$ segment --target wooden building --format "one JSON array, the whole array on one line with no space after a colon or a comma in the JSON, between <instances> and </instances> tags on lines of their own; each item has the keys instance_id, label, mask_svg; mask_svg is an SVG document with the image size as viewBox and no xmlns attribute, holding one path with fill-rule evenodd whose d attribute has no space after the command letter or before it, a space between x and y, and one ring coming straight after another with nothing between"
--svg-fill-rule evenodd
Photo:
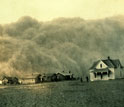
<instances>
[{"instance_id":1,"label":"wooden building","mask_svg":"<svg viewBox=\"0 0 124 107\"><path fill-rule=\"evenodd\" d=\"M73 80L74 78L73 79L73 75L70 71L69 73L65 72L61 72L57 73L57 80L61 81L64 80Z\"/></svg>"},{"instance_id":2,"label":"wooden building","mask_svg":"<svg viewBox=\"0 0 124 107\"><path fill-rule=\"evenodd\" d=\"M92 67L89 69L90 79L91 81L100 80L107 80L111 79L124 78L124 70L122 65L119 59L111 59L109 56L107 59L103 60L99 60L93 63Z\"/></svg>"},{"instance_id":3,"label":"wooden building","mask_svg":"<svg viewBox=\"0 0 124 107\"><path fill-rule=\"evenodd\" d=\"M22 83L20 84L31 84L38 83L38 79L36 79L40 76L38 76L39 74L38 73L34 74L32 73L33 74L22 75L25 76L21 78L18 80Z\"/></svg>"},{"instance_id":4,"label":"wooden building","mask_svg":"<svg viewBox=\"0 0 124 107\"><path fill-rule=\"evenodd\" d=\"M19 79L16 77L9 77L5 76L4 78L3 76L2 83L3 84L5 85L10 84L19 84Z\"/></svg>"},{"instance_id":5,"label":"wooden building","mask_svg":"<svg viewBox=\"0 0 124 107\"><path fill-rule=\"evenodd\" d=\"M41 82L46 82L57 81L57 77L55 73L48 73L41 76Z\"/></svg>"}]
</instances>

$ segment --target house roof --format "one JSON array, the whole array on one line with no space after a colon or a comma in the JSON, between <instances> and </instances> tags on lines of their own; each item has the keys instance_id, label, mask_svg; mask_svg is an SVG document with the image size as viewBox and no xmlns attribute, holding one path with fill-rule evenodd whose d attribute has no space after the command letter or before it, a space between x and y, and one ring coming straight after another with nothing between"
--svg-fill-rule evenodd
<instances>
[{"instance_id":1,"label":"house roof","mask_svg":"<svg viewBox=\"0 0 124 107\"><path fill-rule=\"evenodd\" d=\"M104 60L102 60L108 67L113 68L114 68L114 66L110 60L108 59Z\"/></svg>"},{"instance_id":2,"label":"house roof","mask_svg":"<svg viewBox=\"0 0 124 107\"><path fill-rule=\"evenodd\" d=\"M70 75L72 75L72 73L60 72L56 74L61 74L65 76Z\"/></svg>"},{"instance_id":3,"label":"house roof","mask_svg":"<svg viewBox=\"0 0 124 107\"><path fill-rule=\"evenodd\" d=\"M42 75L44 76L48 76L46 77L50 76L57 75L54 73L48 73L46 74Z\"/></svg>"},{"instance_id":4,"label":"house roof","mask_svg":"<svg viewBox=\"0 0 124 107\"><path fill-rule=\"evenodd\" d=\"M110 68L116 68L120 66L122 69L123 67L119 59L113 59L115 60L111 59L106 59L104 60L100 60L102 61ZM95 69L97 65L100 61L99 59L98 61L94 62L90 69Z\"/></svg>"},{"instance_id":5,"label":"house roof","mask_svg":"<svg viewBox=\"0 0 124 107\"><path fill-rule=\"evenodd\" d=\"M5 77L7 76L3 77L2 81L3 80L5 79L9 80L18 79L17 77Z\"/></svg>"},{"instance_id":6,"label":"house roof","mask_svg":"<svg viewBox=\"0 0 124 107\"><path fill-rule=\"evenodd\" d=\"M122 65L119 59L113 60L110 59L112 64L113 64L115 69L116 68L119 66L122 67Z\"/></svg>"},{"instance_id":7,"label":"house roof","mask_svg":"<svg viewBox=\"0 0 124 107\"><path fill-rule=\"evenodd\" d=\"M27 74L23 74L20 79L35 79L38 75L42 75L39 73L29 73Z\"/></svg>"},{"instance_id":8,"label":"house roof","mask_svg":"<svg viewBox=\"0 0 124 107\"><path fill-rule=\"evenodd\" d=\"M36 75L25 75L21 78L19 79L34 79L38 76Z\"/></svg>"},{"instance_id":9,"label":"house roof","mask_svg":"<svg viewBox=\"0 0 124 107\"><path fill-rule=\"evenodd\" d=\"M97 62L96 60L93 64L90 68L90 69L94 69L100 61L99 59Z\"/></svg>"}]
</instances>

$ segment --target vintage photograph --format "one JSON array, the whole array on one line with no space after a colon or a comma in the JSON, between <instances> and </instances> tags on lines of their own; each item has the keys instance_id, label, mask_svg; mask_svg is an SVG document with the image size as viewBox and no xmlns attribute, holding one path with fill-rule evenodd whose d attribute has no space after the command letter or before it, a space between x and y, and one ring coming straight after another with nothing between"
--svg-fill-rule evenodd
<instances>
[{"instance_id":1,"label":"vintage photograph","mask_svg":"<svg viewBox=\"0 0 124 107\"><path fill-rule=\"evenodd\" d=\"M124 107L124 0L0 0L0 107Z\"/></svg>"}]
</instances>

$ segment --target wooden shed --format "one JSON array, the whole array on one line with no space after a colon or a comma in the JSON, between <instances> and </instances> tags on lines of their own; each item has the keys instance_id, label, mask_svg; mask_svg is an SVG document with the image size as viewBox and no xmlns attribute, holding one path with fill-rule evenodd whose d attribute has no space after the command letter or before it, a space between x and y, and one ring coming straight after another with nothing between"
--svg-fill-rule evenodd
<instances>
[{"instance_id":1,"label":"wooden shed","mask_svg":"<svg viewBox=\"0 0 124 107\"><path fill-rule=\"evenodd\" d=\"M70 71L69 73L64 72L61 72L57 73L57 79L58 81L67 80L73 80L74 78L73 79L73 75Z\"/></svg>"},{"instance_id":2,"label":"wooden shed","mask_svg":"<svg viewBox=\"0 0 124 107\"><path fill-rule=\"evenodd\" d=\"M41 81L44 82L58 81L57 80L57 75L54 73L49 73L42 75Z\"/></svg>"},{"instance_id":3,"label":"wooden shed","mask_svg":"<svg viewBox=\"0 0 124 107\"><path fill-rule=\"evenodd\" d=\"M10 84L19 84L19 79L16 77L9 77L5 76L4 78L3 76L2 83L3 84L5 85Z\"/></svg>"},{"instance_id":4,"label":"wooden shed","mask_svg":"<svg viewBox=\"0 0 124 107\"><path fill-rule=\"evenodd\" d=\"M39 74L37 74L39 73L35 74L31 73L33 74L22 75L25 77L20 78L20 82L23 84L34 84L38 82L38 78L37 80Z\"/></svg>"},{"instance_id":5,"label":"wooden shed","mask_svg":"<svg viewBox=\"0 0 124 107\"><path fill-rule=\"evenodd\" d=\"M65 76L63 74L59 73L55 74L57 75L57 81L60 81L65 80Z\"/></svg>"}]
</instances>

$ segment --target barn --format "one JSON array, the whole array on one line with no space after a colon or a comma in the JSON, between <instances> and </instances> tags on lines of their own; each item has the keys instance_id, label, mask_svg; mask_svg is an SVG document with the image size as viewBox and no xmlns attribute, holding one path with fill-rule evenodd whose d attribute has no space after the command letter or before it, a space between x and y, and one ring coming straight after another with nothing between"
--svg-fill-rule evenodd
<instances>
[{"instance_id":1,"label":"barn","mask_svg":"<svg viewBox=\"0 0 124 107\"><path fill-rule=\"evenodd\" d=\"M90 68L89 70L90 78L91 81L102 80L108 80L113 79L124 78L124 70L122 65L119 59L111 59L109 56L108 58L103 60L99 60L93 63L93 64Z\"/></svg>"}]
</instances>

